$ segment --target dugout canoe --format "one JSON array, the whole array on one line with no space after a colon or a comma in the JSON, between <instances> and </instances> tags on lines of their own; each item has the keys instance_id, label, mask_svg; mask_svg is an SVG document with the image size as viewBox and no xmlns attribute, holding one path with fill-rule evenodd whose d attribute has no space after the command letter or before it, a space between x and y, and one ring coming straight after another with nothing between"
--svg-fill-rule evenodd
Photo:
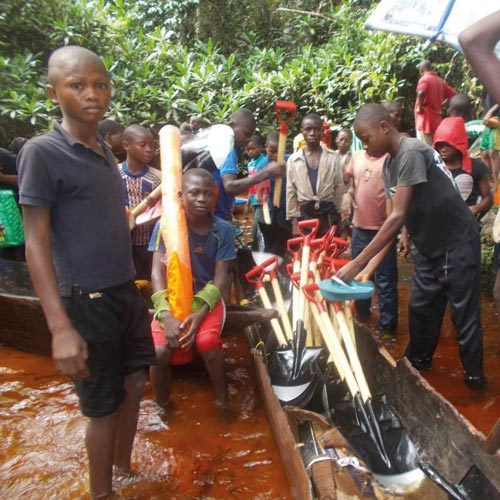
<instances>
[{"instance_id":1,"label":"dugout canoe","mask_svg":"<svg viewBox=\"0 0 500 500\"><path fill-rule=\"evenodd\" d=\"M51 355L51 336L39 300L34 291L26 263L12 260L0 259L0 344L16 349L35 354L46 355ZM234 304L227 306L227 316L223 332L223 336L241 332L246 324L261 320L260 311ZM140 288L146 300L149 300L150 287ZM154 311L150 310L151 316Z\"/></svg>"},{"instance_id":2,"label":"dugout canoe","mask_svg":"<svg viewBox=\"0 0 500 500\"><path fill-rule=\"evenodd\" d=\"M358 353L373 394L385 393L389 403L399 416L404 427L417 447L421 459L432 466L446 481L455 486L462 484L469 471L479 472L490 482L493 489L482 496L465 498L500 498L500 452L489 454L484 449L486 437L479 431L421 376L405 358L396 361L386 349L378 343L371 330L363 324L355 323ZM246 334L262 398L294 500L312 500L318 498L382 498L447 499L447 493L426 477L419 489L403 496L387 496L370 476L332 466L332 476L337 488L336 496L317 496L314 488L319 486L311 480L299 450L302 445L298 437L297 418L313 420L323 445L330 446L332 442L343 453L353 453L334 427L320 415L294 408L281 406L273 391L267 368L265 345L267 335L272 335L269 328L257 324L246 328ZM240 278L244 273L239 271L236 287L239 299L249 292L248 285Z\"/></svg>"}]
</instances>

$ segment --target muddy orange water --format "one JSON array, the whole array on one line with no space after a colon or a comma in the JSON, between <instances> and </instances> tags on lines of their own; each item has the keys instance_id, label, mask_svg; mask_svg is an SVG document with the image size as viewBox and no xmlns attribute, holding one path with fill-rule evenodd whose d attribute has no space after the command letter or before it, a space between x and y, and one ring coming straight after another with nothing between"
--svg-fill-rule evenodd
<instances>
[{"instance_id":1,"label":"muddy orange water","mask_svg":"<svg viewBox=\"0 0 500 500\"><path fill-rule=\"evenodd\" d=\"M202 367L193 366L176 370L172 397L176 410L161 419L157 414L149 385L141 405L139 427L132 458L137 477L114 485L123 499L143 500L156 499L189 500L195 499L286 500L291 497L267 420L258 395L245 339L235 336L225 340L227 365L231 398L235 405L234 414L222 414L212 405L214 396L210 382ZM57 376L51 359L0 347L0 499L34 500L87 498L88 478L83 443L86 420L80 415L71 384Z\"/></svg>"},{"instance_id":2,"label":"muddy orange water","mask_svg":"<svg viewBox=\"0 0 500 500\"><path fill-rule=\"evenodd\" d=\"M451 323L449 309L446 313L438 347L432 362L432 370L421 372L428 382L457 408L474 426L485 434L489 433L495 423L500 416L500 325L491 292L483 289L481 307L484 338L484 368L487 379L487 385L484 391L476 391L469 388L463 383L463 370L458 355L458 347L454 328ZM412 266L411 261L399 260L399 306L400 314L398 330L395 338L376 331L377 319L376 304L374 308L374 313L368 322L382 343L395 359L399 359L403 355L408 339L408 323L407 308L411 279Z\"/></svg>"},{"instance_id":3,"label":"muddy orange water","mask_svg":"<svg viewBox=\"0 0 500 500\"><path fill-rule=\"evenodd\" d=\"M258 500L291 499L277 451L257 391L244 337L233 336L225 340L231 397L237 409L233 415L222 415L214 408L212 387L202 367L176 369L172 398L177 408L163 419L156 413L149 385L142 401L138 432L133 455L133 467L139 474L127 482L115 483L115 488L124 499L145 500L151 499ZM34 500L87 498L88 479L83 441L86 420L80 416L76 399L70 383L56 375L51 358L29 355L0 346L0 499L21 499ZM488 433L500 414L500 359L499 324L491 295L485 292L482 306L485 337L485 367L488 383L486 390L481 392L472 391L463 384L454 331L448 318L444 326L431 371L424 373L425 378L456 406L480 431ZM379 335L379 339L396 358L400 357L407 343L407 304L411 265L400 261L400 325L395 339ZM376 326L376 305L370 323Z\"/></svg>"}]
</instances>

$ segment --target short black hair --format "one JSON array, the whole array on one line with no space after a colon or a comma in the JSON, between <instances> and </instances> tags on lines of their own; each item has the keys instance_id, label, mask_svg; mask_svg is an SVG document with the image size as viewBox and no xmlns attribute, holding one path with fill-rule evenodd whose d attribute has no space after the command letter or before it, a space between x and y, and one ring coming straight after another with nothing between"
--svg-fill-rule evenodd
<instances>
[{"instance_id":1,"label":"short black hair","mask_svg":"<svg viewBox=\"0 0 500 500\"><path fill-rule=\"evenodd\" d=\"M302 127L305 120L312 120L318 123L322 126L323 121L320 115L314 112L312 112L307 114L303 117L303 118L301 122L301 127Z\"/></svg>"},{"instance_id":2,"label":"short black hair","mask_svg":"<svg viewBox=\"0 0 500 500\"><path fill-rule=\"evenodd\" d=\"M148 134L152 136L153 136L151 130L147 128L137 124L134 124L129 126L124 130L123 135L123 141L129 142L134 139L139 135L144 135Z\"/></svg>"},{"instance_id":3,"label":"short black hair","mask_svg":"<svg viewBox=\"0 0 500 500\"><path fill-rule=\"evenodd\" d=\"M276 144L276 146L279 142L279 133L277 130L273 130L267 135L266 140L266 145L271 144Z\"/></svg>"},{"instance_id":4,"label":"short black hair","mask_svg":"<svg viewBox=\"0 0 500 500\"><path fill-rule=\"evenodd\" d=\"M182 176L182 188L184 188L187 183L191 178L195 177L203 179L209 182L212 187L215 187L215 181L210 172L202 168L193 168L184 172Z\"/></svg>"},{"instance_id":5,"label":"short black hair","mask_svg":"<svg viewBox=\"0 0 500 500\"><path fill-rule=\"evenodd\" d=\"M28 140L27 138L23 137L15 137L11 142L9 148L11 152L15 155L17 155Z\"/></svg>"},{"instance_id":6,"label":"short black hair","mask_svg":"<svg viewBox=\"0 0 500 500\"><path fill-rule=\"evenodd\" d=\"M256 125L256 121L254 115L249 109L245 108L240 108L232 113L231 118L231 122L236 122L234 121L242 122L255 129Z\"/></svg>"},{"instance_id":7,"label":"short black hair","mask_svg":"<svg viewBox=\"0 0 500 500\"><path fill-rule=\"evenodd\" d=\"M361 124L366 125L372 125L382 123L380 122L385 121L389 124L392 125L391 119L388 111L385 107L380 104L376 103L367 103L360 108L357 113L353 124L353 128L356 129L357 126Z\"/></svg>"},{"instance_id":8,"label":"short black hair","mask_svg":"<svg viewBox=\"0 0 500 500\"><path fill-rule=\"evenodd\" d=\"M461 116L466 122L470 120L472 107L472 103L470 98L465 94L455 94L449 101L448 112L450 116Z\"/></svg>"},{"instance_id":9,"label":"short black hair","mask_svg":"<svg viewBox=\"0 0 500 500\"><path fill-rule=\"evenodd\" d=\"M126 129L122 124L115 120L111 119L105 119L100 122L98 126L98 131L100 135L105 136L108 134L112 134L112 135L116 134L121 133Z\"/></svg>"},{"instance_id":10,"label":"short black hair","mask_svg":"<svg viewBox=\"0 0 500 500\"><path fill-rule=\"evenodd\" d=\"M344 132L348 134L352 141L353 136L352 131L348 128L344 128L346 127L342 128L341 128L338 133L337 136L342 132Z\"/></svg>"},{"instance_id":11,"label":"short black hair","mask_svg":"<svg viewBox=\"0 0 500 500\"><path fill-rule=\"evenodd\" d=\"M260 134L253 134L248 141L248 142L252 142L261 147L265 147L264 139L263 138Z\"/></svg>"}]
</instances>

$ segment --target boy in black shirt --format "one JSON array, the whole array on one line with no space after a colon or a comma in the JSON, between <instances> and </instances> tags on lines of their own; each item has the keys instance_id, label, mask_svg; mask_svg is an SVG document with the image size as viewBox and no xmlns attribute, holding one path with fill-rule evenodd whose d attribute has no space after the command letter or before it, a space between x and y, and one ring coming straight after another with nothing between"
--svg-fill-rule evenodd
<instances>
[{"instance_id":1,"label":"boy in black shirt","mask_svg":"<svg viewBox=\"0 0 500 500\"><path fill-rule=\"evenodd\" d=\"M112 153L97 133L98 124L108 108L111 95L110 77L101 60L92 52L81 47L67 46L55 51L49 58L47 92L52 101L59 104L62 114L62 123L55 122L53 130L29 141L20 152L18 163L20 186L20 200L23 210L26 240L26 258L32 280L52 335L52 355L59 370L74 380L82 413L88 417L85 441L89 463L91 499L111 498L113 466L119 471L128 472L140 401L145 383L145 368L156 362L149 324L148 309L134 283L130 233L123 202L125 191Z\"/></svg>"},{"instance_id":2,"label":"boy in black shirt","mask_svg":"<svg viewBox=\"0 0 500 500\"><path fill-rule=\"evenodd\" d=\"M432 148L415 139L403 137L392 124L387 110L381 105L372 103L362 107L357 114L354 124L355 133L361 139L368 154L375 157L390 153L384 165L383 175L386 193L392 211L371 243L352 261L338 272L338 277L348 282L361 273L363 277L371 275L400 229L404 224L417 249L409 308L409 344L405 353L414 366L420 369L428 369L438 342L446 301L450 302L452 319L456 329L461 360L465 371L465 383L471 388L480 389L484 388L482 333L480 318L480 285L481 271L480 244L478 224L457 190L450 173L445 169L440 157Z\"/></svg>"}]
</instances>

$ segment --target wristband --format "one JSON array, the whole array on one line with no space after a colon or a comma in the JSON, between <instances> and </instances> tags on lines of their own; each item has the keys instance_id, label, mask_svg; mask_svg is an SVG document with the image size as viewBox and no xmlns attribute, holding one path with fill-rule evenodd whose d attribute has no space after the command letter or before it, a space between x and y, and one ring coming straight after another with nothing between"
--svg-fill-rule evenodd
<instances>
[{"instance_id":1,"label":"wristband","mask_svg":"<svg viewBox=\"0 0 500 500\"><path fill-rule=\"evenodd\" d=\"M220 291L218 287L214 285L212 281L209 281L204 287L203 289L196 293L193 297L191 301L191 309L193 313L199 311L204 304L207 304L210 312L212 311L217 303L221 297Z\"/></svg>"},{"instance_id":2,"label":"wristband","mask_svg":"<svg viewBox=\"0 0 500 500\"><path fill-rule=\"evenodd\" d=\"M154 307L155 312L154 316L153 316L155 320L160 322L159 319L159 315L163 312L167 311L171 311L171 308L167 298L167 290L163 289L156 292L151 295L151 299Z\"/></svg>"}]
</instances>

